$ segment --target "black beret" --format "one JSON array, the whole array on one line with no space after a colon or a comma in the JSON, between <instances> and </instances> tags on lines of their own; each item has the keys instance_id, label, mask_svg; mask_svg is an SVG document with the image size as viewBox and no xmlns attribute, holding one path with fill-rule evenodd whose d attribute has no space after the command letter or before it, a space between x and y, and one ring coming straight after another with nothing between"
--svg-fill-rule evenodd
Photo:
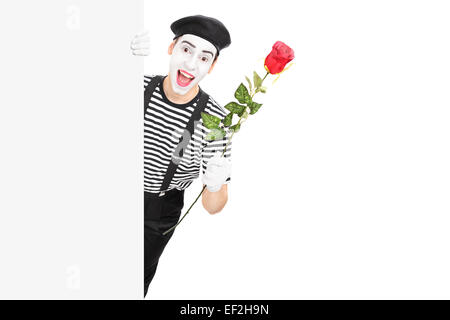
<instances>
[{"instance_id":1,"label":"black beret","mask_svg":"<svg viewBox=\"0 0 450 320\"><path fill-rule=\"evenodd\" d=\"M192 34L200 37L212 43L217 48L217 55L219 55L220 50L228 47L231 43L230 35L224 24L217 19L201 15L195 15L182 18L172 23L170 28L175 34L174 40L175 39L185 34Z\"/></svg>"}]
</instances>

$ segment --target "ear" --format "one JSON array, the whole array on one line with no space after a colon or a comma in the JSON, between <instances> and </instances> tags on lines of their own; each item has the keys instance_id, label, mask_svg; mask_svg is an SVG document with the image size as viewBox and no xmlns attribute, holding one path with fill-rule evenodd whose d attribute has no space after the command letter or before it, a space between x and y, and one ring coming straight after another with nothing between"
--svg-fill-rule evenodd
<instances>
[{"instance_id":1,"label":"ear","mask_svg":"<svg viewBox=\"0 0 450 320\"><path fill-rule=\"evenodd\" d=\"M169 45L168 50L168 54L170 55L172 54L175 43L175 40Z\"/></svg>"},{"instance_id":2,"label":"ear","mask_svg":"<svg viewBox=\"0 0 450 320\"><path fill-rule=\"evenodd\" d=\"M211 72L216 64L218 59L217 58L211 66L208 72L208 74L211 73Z\"/></svg>"}]
</instances>

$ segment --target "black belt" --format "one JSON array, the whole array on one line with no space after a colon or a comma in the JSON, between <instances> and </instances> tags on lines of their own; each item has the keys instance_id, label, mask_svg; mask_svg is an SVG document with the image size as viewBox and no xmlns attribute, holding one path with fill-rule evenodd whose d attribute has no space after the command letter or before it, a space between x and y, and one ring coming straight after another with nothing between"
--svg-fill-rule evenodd
<instances>
[{"instance_id":1,"label":"black belt","mask_svg":"<svg viewBox=\"0 0 450 320\"><path fill-rule=\"evenodd\" d=\"M181 190L174 188L163 192L154 193L145 191L144 192L144 197L147 198L159 198L169 196L172 194L182 192L185 190Z\"/></svg>"}]
</instances>

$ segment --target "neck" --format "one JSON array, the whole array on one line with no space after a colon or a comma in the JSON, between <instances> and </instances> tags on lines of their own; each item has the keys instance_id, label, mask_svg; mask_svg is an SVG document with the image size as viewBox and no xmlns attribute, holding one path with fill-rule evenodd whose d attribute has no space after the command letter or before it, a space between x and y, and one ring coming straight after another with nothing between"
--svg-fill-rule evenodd
<instances>
[{"instance_id":1,"label":"neck","mask_svg":"<svg viewBox=\"0 0 450 320\"><path fill-rule=\"evenodd\" d=\"M170 102L177 104L184 104L189 102L190 101L198 94L199 90L199 86L197 85L190 89L186 94L182 95L178 94L174 92L171 84L170 74L164 79L163 83L163 87L164 93Z\"/></svg>"}]
</instances>

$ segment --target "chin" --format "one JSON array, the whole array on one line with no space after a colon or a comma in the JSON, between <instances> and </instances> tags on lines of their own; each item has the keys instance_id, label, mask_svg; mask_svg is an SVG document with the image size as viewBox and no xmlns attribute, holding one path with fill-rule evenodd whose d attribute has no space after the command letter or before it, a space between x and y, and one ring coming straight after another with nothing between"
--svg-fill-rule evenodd
<instances>
[{"instance_id":1,"label":"chin","mask_svg":"<svg viewBox=\"0 0 450 320\"><path fill-rule=\"evenodd\" d=\"M188 93L191 88L190 87L188 88L184 87L182 88L180 87L176 84L173 85L173 90L176 94L180 95L184 95Z\"/></svg>"},{"instance_id":2,"label":"chin","mask_svg":"<svg viewBox=\"0 0 450 320\"><path fill-rule=\"evenodd\" d=\"M195 87L198 83L197 80L195 83L191 83L190 85L186 87L182 87L177 84L176 81L172 81L172 88L175 93L179 95L184 95L188 93L191 89Z\"/></svg>"}]
</instances>

